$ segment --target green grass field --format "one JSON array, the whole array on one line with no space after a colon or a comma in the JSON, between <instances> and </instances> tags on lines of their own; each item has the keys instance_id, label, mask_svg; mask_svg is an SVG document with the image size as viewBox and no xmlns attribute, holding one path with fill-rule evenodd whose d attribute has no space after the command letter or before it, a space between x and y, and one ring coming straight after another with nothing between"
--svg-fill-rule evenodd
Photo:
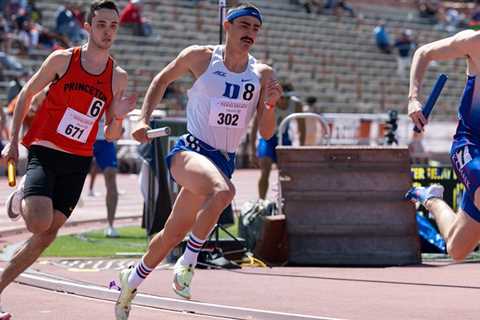
<instances>
[{"instance_id":1,"label":"green grass field","mask_svg":"<svg viewBox=\"0 0 480 320\"><path fill-rule=\"evenodd\" d=\"M43 254L44 257L111 257L128 254L134 255L144 253L147 247L147 238L144 230L139 227L126 227L118 229L120 237L113 239L104 237L103 229L79 234L60 236L54 242ZM227 230L236 236L238 228L236 224L229 227ZM226 234L220 230L220 238L225 238Z\"/></svg>"}]
</instances>

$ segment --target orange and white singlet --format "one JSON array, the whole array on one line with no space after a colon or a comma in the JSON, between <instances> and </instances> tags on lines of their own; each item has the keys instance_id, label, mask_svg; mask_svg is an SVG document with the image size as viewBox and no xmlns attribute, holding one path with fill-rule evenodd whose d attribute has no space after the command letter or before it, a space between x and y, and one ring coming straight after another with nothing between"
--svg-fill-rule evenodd
<instances>
[{"instance_id":1,"label":"orange and white singlet","mask_svg":"<svg viewBox=\"0 0 480 320\"><path fill-rule=\"evenodd\" d=\"M63 76L51 84L47 95L37 113L29 130L23 138L22 143L28 148L37 141L49 141L66 152L81 156L91 156L98 129L98 123L104 113L111 105L113 98L112 82L114 62L110 56L104 70L101 74L95 75L88 72L81 66L81 47L76 47L73 51L68 68Z\"/></svg>"}]
</instances>

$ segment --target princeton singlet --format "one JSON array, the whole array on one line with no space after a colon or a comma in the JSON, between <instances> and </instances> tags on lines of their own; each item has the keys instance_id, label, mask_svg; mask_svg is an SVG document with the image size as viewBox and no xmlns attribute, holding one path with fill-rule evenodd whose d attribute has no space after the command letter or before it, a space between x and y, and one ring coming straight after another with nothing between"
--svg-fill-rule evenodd
<instances>
[{"instance_id":1,"label":"princeton singlet","mask_svg":"<svg viewBox=\"0 0 480 320\"><path fill-rule=\"evenodd\" d=\"M462 96L460 106L458 112L458 120L459 120L452 147L452 151L465 145L470 145L474 144L480 147L480 85L477 80L476 76L468 75L465 89Z\"/></svg>"},{"instance_id":2,"label":"princeton singlet","mask_svg":"<svg viewBox=\"0 0 480 320\"><path fill-rule=\"evenodd\" d=\"M98 121L110 106L113 98L112 81L114 62L110 56L103 72L98 75L90 74L81 66L81 48L77 47L73 49L69 65L64 75L50 85L48 92L34 119L31 127L21 142L28 148L37 141L43 140L51 142L66 152L81 156L91 156L93 152L93 143L95 142L98 128Z\"/></svg>"},{"instance_id":3,"label":"princeton singlet","mask_svg":"<svg viewBox=\"0 0 480 320\"><path fill-rule=\"evenodd\" d=\"M229 71L223 63L223 56L224 46L215 46L208 68L195 82L188 92L187 117L187 130L195 137L216 149L228 152L235 152L246 132L249 122L254 114L257 106L261 88L260 75L255 71L254 66L257 62L255 58L249 55L248 63L244 72L236 73Z\"/></svg>"}]
</instances>

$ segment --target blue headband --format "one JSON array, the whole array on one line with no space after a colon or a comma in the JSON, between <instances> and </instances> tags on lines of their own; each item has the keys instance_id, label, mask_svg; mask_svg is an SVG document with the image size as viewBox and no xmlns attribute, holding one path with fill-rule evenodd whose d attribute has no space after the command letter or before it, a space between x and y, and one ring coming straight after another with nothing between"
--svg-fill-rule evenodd
<instances>
[{"instance_id":1,"label":"blue headband","mask_svg":"<svg viewBox=\"0 0 480 320\"><path fill-rule=\"evenodd\" d=\"M227 15L226 20L231 22L237 18L244 16L250 16L255 18L259 20L262 25L262 17L259 11L256 9L252 7L248 7L246 8L234 9Z\"/></svg>"}]
</instances>

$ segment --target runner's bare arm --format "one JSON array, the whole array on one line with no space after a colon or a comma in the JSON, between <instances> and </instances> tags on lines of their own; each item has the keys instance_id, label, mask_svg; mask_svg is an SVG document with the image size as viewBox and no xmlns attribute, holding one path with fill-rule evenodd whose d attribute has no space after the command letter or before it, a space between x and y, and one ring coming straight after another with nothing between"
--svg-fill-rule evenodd
<instances>
[{"instance_id":1,"label":"runner's bare arm","mask_svg":"<svg viewBox=\"0 0 480 320\"><path fill-rule=\"evenodd\" d=\"M262 137L266 140L270 139L273 135L275 131L275 104L282 95L282 89L277 80L276 79L273 69L266 65L262 65L259 69L261 76L262 88L257 108L257 117L258 129Z\"/></svg>"},{"instance_id":2,"label":"runner's bare arm","mask_svg":"<svg viewBox=\"0 0 480 320\"><path fill-rule=\"evenodd\" d=\"M164 94L166 89L170 83L178 79L188 73L192 72L192 64L202 56L205 55L205 47L195 46L190 46L181 51L177 57L172 61L161 71L156 75L148 89L142 108L141 119L145 119L147 124L150 119L151 114L153 110L160 102Z\"/></svg>"},{"instance_id":3,"label":"runner's bare arm","mask_svg":"<svg viewBox=\"0 0 480 320\"><path fill-rule=\"evenodd\" d=\"M122 126L124 117L132 110L135 108L136 100L136 96L124 97L124 93L128 86L128 75L126 71L117 66L114 70L112 83L114 95L114 97L111 105L106 112L106 118L104 130L105 134L105 139L108 141L118 140L122 135L123 128Z\"/></svg>"},{"instance_id":4,"label":"runner's bare arm","mask_svg":"<svg viewBox=\"0 0 480 320\"><path fill-rule=\"evenodd\" d=\"M424 45L417 49L413 57L411 66L408 112L411 119L418 128L422 128L427 122L421 111L422 104L419 102L420 90L426 69L431 61L435 61L450 60L460 58L466 58L472 54L480 51L480 33L472 30L467 30L457 33L456 35Z\"/></svg>"},{"instance_id":5,"label":"runner's bare arm","mask_svg":"<svg viewBox=\"0 0 480 320\"><path fill-rule=\"evenodd\" d=\"M132 133L132 135L138 142L147 142L146 132L149 128L148 126L152 112L160 102L164 95L165 91L169 84L187 74L190 73L197 75L195 65L209 59L208 47L198 46L190 46L181 51L177 57L155 76L147 91L143 104L141 112L141 117L137 126Z\"/></svg>"},{"instance_id":6,"label":"runner's bare arm","mask_svg":"<svg viewBox=\"0 0 480 320\"><path fill-rule=\"evenodd\" d=\"M40 68L24 86L20 92L18 98L14 111L11 127L11 143L18 143L19 134L20 128L24 118L28 111L33 96L35 95L43 89L50 83L61 76L65 73L69 63L71 54L71 51L63 50L59 50L52 53L43 63Z\"/></svg>"}]
</instances>

